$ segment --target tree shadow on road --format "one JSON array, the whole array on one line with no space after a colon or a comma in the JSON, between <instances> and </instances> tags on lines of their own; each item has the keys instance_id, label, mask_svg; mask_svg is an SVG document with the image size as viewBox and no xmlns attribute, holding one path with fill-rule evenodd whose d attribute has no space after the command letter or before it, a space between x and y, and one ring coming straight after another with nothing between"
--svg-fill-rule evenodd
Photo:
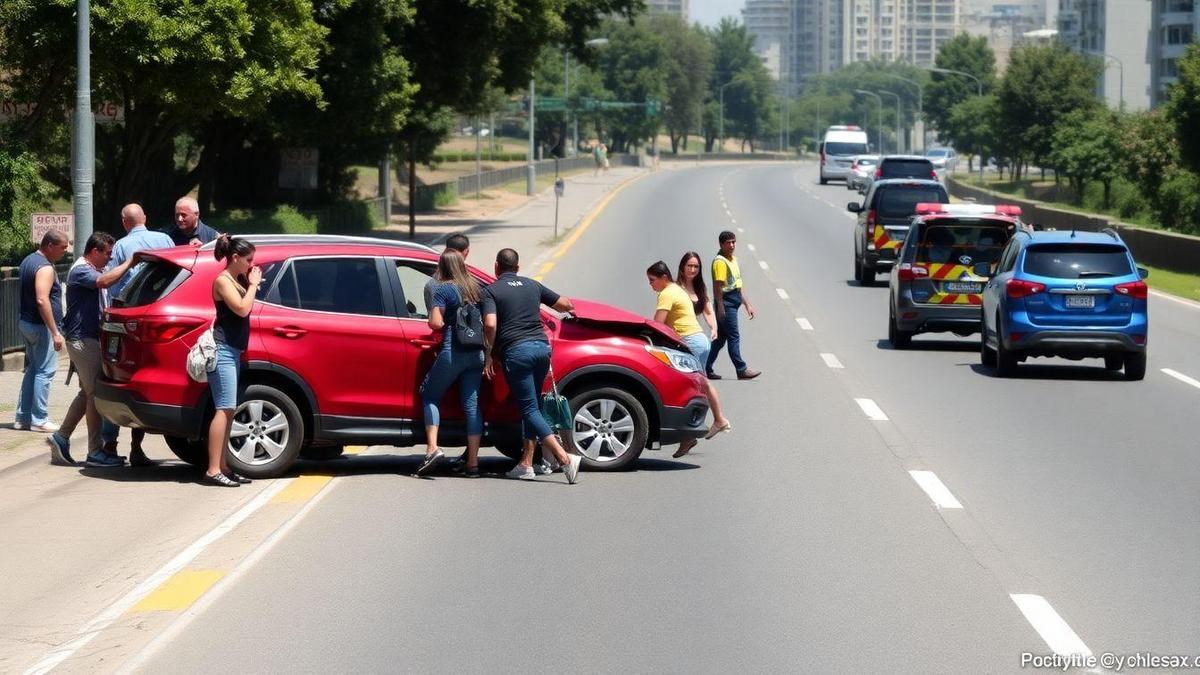
<instances>
[{"instance_id":1,"label":"tree shadow on road","mask_svg":"<svg viewBox=\"0 0 1200 675\"><path fill-rule=\"evenodd\" d=\"M976 373L997 379L1018 379L1061 381L1122 382L1128 382L1121 371L1109 371L1099 365L1074 365L1022 364L1016 369L1016 374L1009 378L998 378L993 369L978 363L957 365L969 367Z\"/></svg>"}]
</instances>

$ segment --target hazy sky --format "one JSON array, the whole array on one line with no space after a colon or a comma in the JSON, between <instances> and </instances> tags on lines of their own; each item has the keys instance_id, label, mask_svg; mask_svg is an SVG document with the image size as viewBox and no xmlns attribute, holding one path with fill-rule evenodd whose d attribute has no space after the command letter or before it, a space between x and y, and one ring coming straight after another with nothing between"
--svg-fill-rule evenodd
<instances>
[{"instance_id":1,"label":"hazy sky","mask_svg":"<svg viewBox=\"0 0 1200 675\"><path fill-rule=\"evenodd\" d=\"M741 20L741 10L744 6L744 0L690 0L690 14L689 18L691 22L698 22L707 26L715 26L723 16L731 16Z\"/></svg>"}]
</instances>

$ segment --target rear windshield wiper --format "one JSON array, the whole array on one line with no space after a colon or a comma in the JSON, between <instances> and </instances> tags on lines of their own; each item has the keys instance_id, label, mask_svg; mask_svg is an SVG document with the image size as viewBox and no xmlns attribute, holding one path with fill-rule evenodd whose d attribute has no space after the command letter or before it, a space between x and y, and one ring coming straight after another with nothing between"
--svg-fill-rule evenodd
<instances>
[{"instance_id":1,"label":"rear windshield wiper","mask_svg":"<svg viewBox=\"0 0 1200 675\"><path fill-rule=\"evenodd\" d=\"M1115 276L1120 276L1107 271L1087 271L1078 273L1078 278L1110 277Z\"/></svg>"}]
</instances>

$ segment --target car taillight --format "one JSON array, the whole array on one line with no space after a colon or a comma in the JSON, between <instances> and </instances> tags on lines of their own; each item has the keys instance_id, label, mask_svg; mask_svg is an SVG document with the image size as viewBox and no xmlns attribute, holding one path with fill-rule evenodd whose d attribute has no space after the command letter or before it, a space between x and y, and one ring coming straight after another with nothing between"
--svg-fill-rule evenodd
<instances>
[{"instance_id":1,"label":"car taillight","mask_svg":"<svg viewBox=\"0 0 1200 675\"><path fill-rule=\"evenodd\" d=\"M126 334L136 340L147 343L161 343L173 341L207 322L198 318L187 317L189 318L168 318L131 320L125 322Z\"/></svg>"},{"instance_id":2,"label":"car taillight","mask_svg":"<svg viewBox=\"0 0 1200 675\"><path fill-rule=\"evenodd\" d=\"M876 210L872 209L867 211L866 220L866 224L867 228L873 228L875 224L876 220Z\"/></svg>"},{"instance_id":3,"label":"car taillight","mask_svg":"<svg viewBox=\"0 0 1200 675\"><path fill-rule=\"evenodd\" d=\"M1137 281L1115 285L1114 289L1117 293L1123 295L1136 299L1146 299L1148 294L1148 285L1143 281Z\"/></svg>"},{"instance_id":4,"label":"car taillight","mask_svg":"<svg viewBox=\"0 0 1200 675\"><path fill-rule=\"evenodd\" d=\"M882 178L882 168L880 164L880 167L876 170L874 178L878 179Z\"/></svg>"},{"instance_id":5,"label":"car taillight","mask_svg":"<svg viewBox=\"0 0 1200 675\"><path fill-rule=\"evenodd\" d=\"M1044 284L1018 279L1010 279L1006 284L1006 291L1007 297L1014 299L1018 299L1042 292L1047 288Z\"/></svg>"},{"instance_id":6,"label":"car taillight","mask_svg":"<svg viewBox=\"0 0 1200 675\"><path fill-rule=\"evenodd\" d=\"M935 180L939 179L938 178L936 170L932 170L931 173L931 179Z\"/></svg>"},{"instance_id":7,"label":"car taillight","mask_svg":"<svg viewBox=\"0 0 1200 675\"><path fill-rule=\"evenodd\" d=\"M823 166L824 165L826 160L826 156L823 150L820 153L820 162Z\"/></svg>"},{"instance_id":8,"label":"car taillight","mask_svg":"<svg viewBox=\"0 0 1200 675\"><path fill-rule=\"evenodd\" d=\"M909 263L903 263L898 269L898 278L902 281L913 281L919 278L927 278L929 273L927 268L919 265L913 265Z\"/></svg>"}]
</instances>

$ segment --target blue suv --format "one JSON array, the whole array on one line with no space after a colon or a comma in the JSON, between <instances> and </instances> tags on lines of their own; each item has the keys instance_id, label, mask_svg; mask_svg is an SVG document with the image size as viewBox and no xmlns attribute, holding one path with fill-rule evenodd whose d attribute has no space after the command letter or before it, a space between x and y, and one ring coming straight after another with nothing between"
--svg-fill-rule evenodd
<instances>
[{"instance_id":1,"label":"blue suv","mask_svg":"<svg viewBox=\"0 0 1200 675\"><path fill-rule=\"evenodd\" d=\"M1148 322L1146 270L1136 267L1129 249L1113 229L1097 233L1056 231L1017 232L1001 254L995 273L984 288L981 360L1001 377L1014 376L1018 363L1035 356L1055 356L1075 360L1090 357L1102 357L1108 371L1124 370L1127 380L1143 380L1147 363Z\"/></svg>"}]
</instances>

